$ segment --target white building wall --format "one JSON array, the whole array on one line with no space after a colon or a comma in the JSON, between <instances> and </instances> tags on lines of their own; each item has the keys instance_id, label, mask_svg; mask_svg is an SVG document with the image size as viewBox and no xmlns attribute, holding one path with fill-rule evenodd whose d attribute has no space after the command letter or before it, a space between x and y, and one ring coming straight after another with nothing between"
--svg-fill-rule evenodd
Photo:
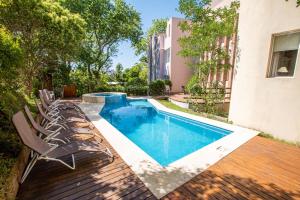
<instances>
[{"instance_id":1,"label":"white building wall","mask_svg":"<svg viewBox=\"0 0 300 200\"><path fill-rule=\"evenodd\" d=\"M238 52L237 63L234 76L231 103L230 108L229 119L236 124L255 129L274 135L276 137L291 141L300 141L300 53L298 50L298 56L294 76L289 78L287 77L266 78L271 42L272 34L277 33L300 29L300 7L296 8L296 0L241 0L239 24Z\"/></svg>"}]
</instances>

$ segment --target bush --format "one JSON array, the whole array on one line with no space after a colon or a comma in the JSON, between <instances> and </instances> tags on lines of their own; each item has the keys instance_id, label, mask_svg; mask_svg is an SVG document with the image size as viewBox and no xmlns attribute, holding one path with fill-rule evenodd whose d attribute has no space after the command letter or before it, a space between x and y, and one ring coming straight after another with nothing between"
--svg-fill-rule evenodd
<instances>
[{"instance_id":1,"label":"bush","mask_svg":"<svg viewBox=\"0 0 300 200\"><path fill-rule=\"evenodd\" d=\"M155 80L157 81L152 81L149 85L149 89L150 95L156 96L159 95L163 95L165 90L165 85L164 81L160 80Z\"/></svg>"},{"instance_id":2,"label":"bush","mask_svg":"<svg viewBox=\"0 0 300 200\"><path fill-rule=\"evenodd\" d=\"M126 95L131 95L138 96L147 95L148 87L149 86L136 86L130 85L125 87L120 85L114 86L103 85L103 86L97 88L97 92L123 92L128 94Z\"/></svg>"},{"instance_id":3,"label":"bush","mask_svg":"<svg viewBox=\"0 0 300 200\"><path fill-rule=\"evenodd\" d=\"M0 94L0 148L1 146L0 153L1 153L6 156L12 157L16 157L21 149L21 143L18 136L17 135L13 125L11 122L11 119L13 115L14 114L20 110L23 110L24 105L27 104L30 106L30 111L36 111L32 108L34 108L32 100L30 99L21 92L19 91L1 91Z\"/></svg>"},{"instance_id":4,"label":"bush","mask_svg":"<svg viewBox=\"0 0 300 200\"><path fill-rule=\"evenodd\" d=\"M148 87L149 86L128 86L127 88L126 86L126 91L124 91L128 94L126 95L143 96L147 95Z\"/></svg>"},{"instance_id":5,"label":"bush","mask_svg":"<svg viewBox=\"0 0 300 200\"><path fill-rule=\"evenodd\" d=\"M9 190L8 189L9 185L7 185L7 180L10 175L11 171L12 168L16 161L16 159L14 158L10 158L4 157L1 153L0 156L0 199L6 199L7 197L5 193Z\"/></svg>"},{"instance_id":6,"label":"bush","mask_svg":"<svg viewBox=\"0 0 300 200\"><path fill-rule=\"evenodd\" d=\"M125 92L126 90L126 88L125 87L120 85L115 85L117 86L113 86L110 88L111 92Z\"/></svg>"},{"instance_id":7,"label":"bush","mask_svg":"<svg viewBox=\"0 0 300 200\"><path fill-rule=\"evenodd\" d=\"M190 95L195 96L196 96L202 93L202 89L200 85L199 86L199 82L198 77L194 76L189 80L189 81L186 87L187 89L187 91Z\"/></svg>"},{"instance_id":8,"label":"bush","mask_svg":"<svg viewBox=\"0 0 300 200\"><path fill-rule=\"evenodd\" d=\"M172 84L171 80L167 79L165 79L164 82L165 86L169 86L170 90L172 90Z\"/></svg>"},{"instance_id":9,"label":"bush","mask_svg":"<svg viewBox=\"0 0 300 200\"><path fill-rule=\"evenodd\" d=\"M96 88L96 92L125 92L126 90L123 86L119 85L113 86L105 85L101 85L103 86L100 86Z\"/></svg>"}]
</instances>

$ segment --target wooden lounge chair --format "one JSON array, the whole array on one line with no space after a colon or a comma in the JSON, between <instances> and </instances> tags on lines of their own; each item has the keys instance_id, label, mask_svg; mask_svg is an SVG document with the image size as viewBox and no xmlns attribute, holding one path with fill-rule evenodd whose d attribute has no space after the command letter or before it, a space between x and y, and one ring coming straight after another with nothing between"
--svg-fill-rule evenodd
<instances>
[{"instance_id":1,"label":"wooden lounge chair","mask_svg":"<svg viewBox=\"0 0 300 200\"><path fill-rule=\"evenodd\" d=\"M74 154L81 151L96 152L101 152L107 154L111 158L113 158L113 155L107 147L101 145L97 142L84 141L80 141L69 143L64 145L60 145L48 143L37 136L34 132L30 127L23 112L20 111L13 116L12 120L23 143L33 151L33 155L22 176L21 183L23 183L37 161L40 160L55 161L60 163L71 169L75 170L75 161ZM60 159L65 156L71 156L72 160L72 164L71 165Z\"/></svg>"}]
</instances>

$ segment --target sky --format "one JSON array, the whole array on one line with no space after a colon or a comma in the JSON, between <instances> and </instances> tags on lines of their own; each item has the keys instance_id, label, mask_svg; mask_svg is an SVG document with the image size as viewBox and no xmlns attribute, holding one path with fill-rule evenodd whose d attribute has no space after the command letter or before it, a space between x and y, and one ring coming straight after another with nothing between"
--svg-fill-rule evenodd
<instances>
[{"instance_id":1,"label":"sky","mask_svg":"<svg viewBox=\"0 0 300 200\"><path fill-rule=\"evenodd\" d=\"M178 17L184 17L181 13L176 10L178 7L178 0L124 0L129 4L133 6L141 15L142 28L145 33L151 25L153 19L163 18ZM121 63L125 69L132 66L139 60L139 56L134 55L134 50L131 46L130 42L126 41L120 43L119 47L119 51L117 55L113 59L113 69L117 63Z\"/></svg>"}]
</instances>

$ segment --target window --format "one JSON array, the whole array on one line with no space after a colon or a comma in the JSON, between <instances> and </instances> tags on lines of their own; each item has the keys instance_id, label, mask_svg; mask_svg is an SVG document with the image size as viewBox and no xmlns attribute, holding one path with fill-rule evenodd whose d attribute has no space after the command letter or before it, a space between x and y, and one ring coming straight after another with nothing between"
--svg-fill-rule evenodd
<instances>
[{"instance_id":1,"label":"window","mask_svg":"<svg viewBox=\"0 0 300 200\"><path fill-rule=\"evenodd\" d=\"M271 61L268 74L268 77L289 77L294 75L295 68L297 59L300 41L300 32L296 33L294 33L282 35L274 36L273 39L273 45L272 50Z\"/></svg>"},{"instance_id":2,"label":"window","mask_svg":"<svg viewBox=\"0 0 300 200\"><path fill-rule=\"evenodd\" d=\"M166 51L165 49L165 63L169 63L170 61L170 49L169 47Z\"/></svg>"}]
</instances>

